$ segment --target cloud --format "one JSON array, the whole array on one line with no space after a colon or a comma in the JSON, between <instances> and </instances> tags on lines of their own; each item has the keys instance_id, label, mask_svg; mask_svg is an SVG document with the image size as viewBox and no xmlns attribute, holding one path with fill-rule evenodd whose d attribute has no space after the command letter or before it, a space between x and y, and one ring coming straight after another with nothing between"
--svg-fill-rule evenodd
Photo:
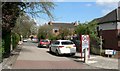
<instances>
[{"instance_id":1,"label":"cloud","mask_svg":"<svg viewBox=\"0 0 120 71\"><path fill-rule=\"evenodd\" d=\"M119 2L119 0L96 0L96 2L103 2L101 3L108 2Z\"/></svg>"},{"instance_id":2,"label":"cloud","mask_svg":"<svg viewBox=\"0 0 120 71\"><path fill-rule=\"evenodd\" d=\"M103 8L103 10L101 11L103 15L106 15L107 14L118 7L118 0L97 0L96 2L97 6L99 6Z\"/></svg>"},{"instance_id":3,"label":"cloud","mask_svg":"<svg viewBox=\"0 0 120 71\"><path fill-rule=\"evenodd\" d=\"M93 5L91 4L87 4L84 6L90 7Z\"/></svg>"},{"instance_id":4,"label":"cloud","mask_svg":"<svg viewBox=\"0 0 120 71\"><path fill-rule=\"evenodd\" d=\"M120 1L117 0L97 0L96 3L96 4L100 6L104 6L109 8L113 8L118 6L118 2Z\"/></svg>"}]
</instances>

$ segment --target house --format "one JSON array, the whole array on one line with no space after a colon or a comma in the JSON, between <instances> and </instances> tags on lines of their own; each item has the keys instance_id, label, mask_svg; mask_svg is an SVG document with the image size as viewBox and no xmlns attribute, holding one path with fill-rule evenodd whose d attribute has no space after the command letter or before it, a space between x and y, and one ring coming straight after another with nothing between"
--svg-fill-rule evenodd
<instances>
[{"instance_id":1,"label":"house","mask_svg":"<svg viewBox=\"0 0 120 71\"><path fill-rule=\"evenodd\" d=\"M56 35L56 36L59 35L61 30L68 29L70 32L71 30L71 32L73 36L74 32L75 27L79 24L76 22L72 23L74 22L70 23L66 23L58 22L53 22L51 21L47 23L49 24L47 25L52 26L52 33ZM70 34L70 36L71 36L71 35Z\"/></svg>"},{"instance_id":2,"label":"house","mask_svg":"<svg viewBox=\"0 0 120 71\"><path fill-rule=\"evenodd\" d=\"M98 29L99 31L99 36L103 37L102 38L103 45L101 46L105 49L120 50L120 7L118 7L118 8L114 10L106 15L102 17L97 19L97 21L99 25Z\"/></svg>"}]
</instances>

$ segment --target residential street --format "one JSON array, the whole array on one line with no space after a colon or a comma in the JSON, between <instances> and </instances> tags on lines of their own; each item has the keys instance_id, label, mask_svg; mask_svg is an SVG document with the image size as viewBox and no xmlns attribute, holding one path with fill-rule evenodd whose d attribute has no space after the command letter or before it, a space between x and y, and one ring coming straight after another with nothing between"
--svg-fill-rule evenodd
<instances>
[{"instance_id":1,"label":"residential street","mask_svg":"<svg viewBox=\"0 0 120 71\"><path fill-rule=\"evenodd\" d=\"M12 69L96 69L96 67L89 66L85 64L82 62L77 62L73 61L73 59L68 57L60 56L55 56L54 54L50 54L48 49L46 48L38 48L36 43L33 43L28 42L24 43L21 51L19 56L18 57L16 61L12 66Z\"/></svg>"},{"instance_id":2,"label":"residential street","mask_svg":"<svg viewBox=\"0 0 120 71\"><path fill-rule=\"evenodd\" d=\"M111 71L109 70L119 71L120 69L120 14L120 1L116 0L100 0L92 1L70 0L71 1L65 0L13 0L15 1L9 0L1 0L1 22L0 27L1 25L0 36L0 44L1 42L0 49L0 71L14 71L18 70L19 71L23 70L27 71L36 70L40 71L41 70L51 70L55 71L58 70L62 71L71 70L71 71L75 70L79 71L80 70L96 70Z\"/></svg>"},{"instance_id":3,"label":"residential street","mask_svg":"<svg viewBox=\"0 0 120 71\"><path fill-rule=\"evenodd\" d=\"M118 66L118 59L104 57L95 55L91 55L89 59L88 58L88 63L84 63L84 59L81 59L80 57L80 53L75 53L77 54L73 57L65 56L57 56L54 54L49 53L49 50L46 48L39 48L37 47L37 43L33 43L29 41L27 42L25 42L21 45L19 45L23 47L19 47L19 49L14 52L13 51L13 55L6 59L5 58L2 64L2 68L5 69L116 69L120 68Z\"/></svg>"}]
</instances>

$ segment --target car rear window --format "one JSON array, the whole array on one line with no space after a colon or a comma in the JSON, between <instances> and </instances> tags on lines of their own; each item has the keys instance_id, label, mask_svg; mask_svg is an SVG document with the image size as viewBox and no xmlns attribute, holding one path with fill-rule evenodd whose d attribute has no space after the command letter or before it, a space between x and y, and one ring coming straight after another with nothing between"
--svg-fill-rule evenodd
<instances>
[{"instance_id":1,"label":"car rear window","mask_svg":"<svg viewBox=\"0 0 120 71\"><path fill-rule=\"evenodd\" d=\"M68 41L64 41L60 43L63 45L69 45L74 43L69 41Z\"/></svg>"},{"instance_id":2,"label":"car rear window","mask_svg":"<svg viewBox=\"0 0 120 71\"><path fill-rule=\"evenodd\" d=\"M48 42L48 40L41 40L41 42Z\"/></svg>"},{"instance_id":3,"label":"car rear window","mask_svg":"<svg viewBox=\"0 0 120 71\"><path fill-rule=\"evenodd\" d=\"M59 45L60 42L58 41L53 41L52 44L57 45Z\"/></svg>"}]
</instances>

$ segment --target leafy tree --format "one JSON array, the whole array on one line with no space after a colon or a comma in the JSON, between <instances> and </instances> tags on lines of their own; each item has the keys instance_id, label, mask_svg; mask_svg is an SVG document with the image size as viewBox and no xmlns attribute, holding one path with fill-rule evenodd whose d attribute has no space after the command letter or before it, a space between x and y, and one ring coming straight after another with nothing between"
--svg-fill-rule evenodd
<instances>
[{"instance_id":1,"label":"leafy tree","mask_svg":"<svg viewBox=\"0 0 120 71\"><path fill-rule=\"evenodd\" d=\"M32 34L32 32L35 32L35 30L33 31L34 30L30 28L35 28L36 23L35 22L35 21L30 19L29 16L28 16L25 14L24 14L18 18L15 26L13 29L13 32L19 33L18 34L23 36L25 38Z\"/></svg>"},{"instance_id":2,"label":"leafy tree","mask_svg":"<svg viewBox=\"0 0 120 71\"><path fill-rule=\"evenodd\" d=\"M72 35L72 33L70 29L68 28L63 28L59 30L59 35L57 36L61 39L69 39L66 37Z\"/></svg>"},{"instance_id":3,"label":"leafy tree","mask_svg":"<svg viewBox=\"0 0 120 71\"><path fill-rule=\"evenodd\" d=\"M51 38L52 40L52 36L54 36L52 33L52 26L46 25L42 25L44 26L40 26L38 31L38 35L37 35L39 39L50 39Z\"/></svg>"},{"instance_id":4,"label":"leafy tree","mask_svg":"<svg viewBox=\"0 0 120 71\"><path fill-rule=\"evenodd\" d=\"M3 36L2 38L5 43L4 50L5 48L5 55L9 56L10 52L11 37L11 31L15 25L16 22L19 16L24 13L27 13L35 17L36 16L41 16L38 14L44 13L42 14L47 14L49 17L50 18L52 19L53 17L51 13L51 10L54 9L54 3L50 2L2 2L1 6L2 8L2 36Z\"/></svg>"},{"instance_id":5,"label":"leafy tree","mask_svg":"<svg viewBox=\"0 0 120 71\"><path fill-rule=\"evenodd\" d=\"M82 24L81 24L76 27L75 32L76 33L80 35L81 34L88 34L89 32L88 27L86 23Z\"/></svg>"},{"instance_id":6,"label":"leafy tree","mask_svg":"<svg viewBox=\"0 0 120 71\"><path fill-rule=\"evenodd\" d=\"M99 47L100 42L100 38L99 40L97 29L96 30L97 26L98 26L96 21L91 21L91 22L80 24L76 27L75 32L76 34L81 35L90 35L90 45L92 48L94 47L98 48L96 47Z\"/></svg>"}]
</instances>

